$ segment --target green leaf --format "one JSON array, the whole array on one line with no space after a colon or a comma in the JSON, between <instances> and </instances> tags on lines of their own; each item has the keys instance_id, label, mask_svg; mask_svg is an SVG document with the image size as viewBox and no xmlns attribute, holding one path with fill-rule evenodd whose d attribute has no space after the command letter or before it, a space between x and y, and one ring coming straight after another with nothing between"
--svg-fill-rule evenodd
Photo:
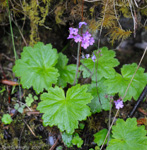
<instances>
[{"instance_id":1,"label":"green leaf","mask_svg":"<svg viewBox=\"0 0 147 150\"><path fill-rule=\"evenodd\" d=\"M108 87L108 92L109 94L116 93L114 94L119 93L119 96L122 97L123 97L128 86L134 73L137 68L137 64L135 63L134 63L130 65L125 65L121 68L121 72L123 74L121 75L117 73L115 78L107 80L106 80L104 84ZM144 69L140 67L137 71L131 84L124 99L124 101L129 100L131 100L132 96L136 101L143 90L147 83L147 73L144 73Z\"/></svg>"},{"instance_id":2,"label":"green leaf","mask_svg":"<svg viewBox=\"0 0 147 150\"><path fill-rule=\"evenodd\" d=\"M72 64L71 65L67 65L68 61L68 58L66 57L67 56L61 53L59 53L59 57L58 62L56 65L56 67L58 70L60 74L59 78L58 79L57 85L62 87L66 87L67 85L67 83L73 84L75 78L76 70L76 65Z\"/></svg>"},{"instance_id":3,"label":"green leaf","mask_svg":"<svg viewBox=\"0 0 147 150\"><path fill-rule=\"evenodd\" d=\"M25 108L25 105L16 103L14 107L18 112L23 113L23 109Z\"/></svg>"},{"instance_id":4,"label":"green leaf","mask_svg":"<svg viewBox=\"0 0 147 150\"><path fill-rule=\"evenodd\" d=\"M23 112L25 105L22 105L22 106L18 108L18 112L23 113Z\"/></svg>"},{"instance_id":5,"label":"green leaf","mask_svg":"<svg viewBox=\"0 0 147 150\"><path fill-rule=\"evenodd\" d=\"M39 104L37 108L42 113L44 113L43 117L43 123L46 127L48 125L50 126L57 125L61 131L67 130L65 131L70 134L72 134L73 133L75 128L78 128L78 121L85 120L87 116L91 116L90 109L87 105L89 103L90 103L92 98L93 98L90 93L87 93L87 85L80 86L79 84L75 86L74 86L67 90L66 97L63 89L56 86L55 88L49 88L48 93L45 93L41 95L41 100L42 100Z\"/></svg>"},{"instance_id":6,"label":"green leaf","mask_svg":"<svg viewBox=\"0 0 147 150\"><path fill-rule=\"evenodd\" d=\"M32 94L29 94L28 97L26 97L25 101L28 107L29 105L29 108L34 101L33 96L32 98Z\"/></svg>"},{"instance_id":7,"label":"green leaf","mask_svg":"<svg viewBox=\"0 0 147 150\"><path fill-rule=\"evenodd\" d=\"M97 146L96 145L95 150L100 150L100 148L101 147Z\"/></svg>"},{"instance_id":8,"label":"green leaf","mask_svg":"<svg viewBox=\"0 0 147 150\"><path fill-rule=\"evenodd\" d=\"M137 127L137 123L136 118L131 119L130 117L126 122L124 120L120 119L117 120L116 125L112 127L112 131L113 135L111 136L115 139L111 139L107 148L107 150L147 150L147 142L146 131L144 126Z\"/></svg>"},{"instance_id":9,"label":"green leaf","mask_svg":"<svg viewBox=\"0 0 147 150\"><path fill-rule=\"evenodd\" d=\"M106 47L100 48L101 52L97 51L94 51L95 56L97 57L98 54L98 58L97 58L94 63L91 58L86 59L86 58L81 60L81 63L86 67L93 73L92 78L93 81L96 81L96 77L97 75L97 80L101 80L102 77L103 79L103 77L107 79L114 78L115 76L116 71L115 71L114 67L118 66L119 64L118 60L114 58L115 56L115 52L111 50L107 50L109 49ZM83 70L83 77L86 78L90 76L91 74L87 69L82 66L81 65L80 69ZM98 63L98 67L97 65Z\"/></svg>"},{"instance_id":10,"label":"green leaf","mask_svg":"<svg viewBox=\"0 0 147 150\"><path fill-rule=\"evenodd\" d=\"M57 145L56 150L63 150L63 146L58 146Z\"/></svg>"},{"instance_id":11,"label":"green leaf","mask_svg":"<svg viewBox=\"0 0 147 150\"><path fill-rule=\"evenodd\" d=\"M107 134L108 130L107 129L103 129L101 130L95 134L94 135L94 142L99 146L101 146L103 143ZM107 143L107 139L106 142L104 143Z\"/></svg>"},{"instance_id":12,"label":"green leaf","mask_svg":"<svg viewBox=\"0 0 147 150\"><path fill-rule=\"evenodd\" d=\"M39 42L36 44L35 44L33 48L31 47L24 47L23 51L21 54L21 59L17 60L16 60L14 68L13 66L13 71L17 77L21 77L20 80L21 83L23 87L28 89L29 88L32 86L37 93L39 93L43 91L43 89L48 89L51 85L56 83L57 81L58 75L59 77L58 71L54 66L56 65L58 58L57 50L56 49L52 49L52 45L50 44L44 45L43 43Z\"/></svg>"},{"instance_id":13,"label":"green leaf","mask_svg":"<svg viewBox=\"0 0 147 150\"><path fill-rule=\"evenodd\" d=\"M36 96L34 96L34 100L38 100L38 97Z\"/></svg>"},{"instance_id":14,"label":"green leaf","mask_svg":"<svg viewBox=\"0 0 147 150\"><path fill-rule=\"evenodd\" d=\"M90 92L92 94L93 98L90 104L87 104L90 106L92 113L101 112L103 108L105 111L110 110L110 101L107 97L106 99L106 95L108 95L107 88L104 84L105 79L104 78L102 79L98 82L97 83L97 87L95 82L91 83L88 87L88 92ZM101 101L101 105L100 103Z\"/></svg>"},{"instance_id":15,"label":"green leaf","mask_svg":"<svg viewBox=\"0 0 147 150\"><path fill-rule=\"evenodd\" d=\"M3 119L1 119L4 124L10 124L12 121L12 119L10 115L8 114L4 114L2 118Z\"/></svg>"},{"instance_id":16,"label":"green leaf","mask_svg":"<svg viewBox=\"0 0 147 150\"><path fill-rule=\"evenodd\" d=\"M83 130L85 126L85 124L84 123L80 123L79 126L80 129Z\"/></svg>"},{"instance_id":17,"label":"green leaf","mask_svg":"<svg viewBox=\"0 0 147 150\"><path fill-rule=\"evenodd\" d=\"M78 134L77 133L75 137L74 135L74 139L73 137L72 142L73 145L77 145L78 148L82 148L81 147L83 143L83 140L80 138Z\"/></svg>"},{"instance_id":18,"label":"green leaf","mask_svg":"<svg viewBox=\"0 0 147 150\"><path fill-rule=\"evenodd\" d=\"M0 86L0 94L3 95L3 93L6 89L5 86Z\"/></svg>"},{"instance_id":19,"label":"green leaf","mask_svg":"<svg viewBox=\"0 0 147 150\"><path fill-rule=\"evenodd\" d=\"M19 107L20 107L18 103L16 103L14 107L17 111Z\"/></svg>"},{"instance_id":20,"label":"green leaf","mask_svg":"<svg viewBox=\"0 0 147 150\"><path fill-rule=\"evenodd\" d=\"M62 132L62 139L64 143L67 147L71 147L72 145L72 135L71 134L67 134L65 131L63 134Z\"/></svg>"}]
</instances>

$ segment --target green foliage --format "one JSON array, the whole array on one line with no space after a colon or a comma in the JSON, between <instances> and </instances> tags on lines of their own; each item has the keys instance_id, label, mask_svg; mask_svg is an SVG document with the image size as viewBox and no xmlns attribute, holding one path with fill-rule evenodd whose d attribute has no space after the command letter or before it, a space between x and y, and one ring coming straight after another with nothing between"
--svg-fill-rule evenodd
<instances>
[{"instance_id":1,"label":"green foliage","mask_svg":"<svg viewBox=\"0 0 147 150\"><path fill-rule=\"evenodd\" d=\"M63 146L58 146L57 145L56 150L63 150Z\"/></svg>"},{"instance_id":2,"label":"green foliage","mask_svg":"<svg viewBox=\"0 0 147 150\"><path fill-rule=\"evenodd\" d=\"M75 135L72 140L72 143L73 145L77 145L78 148L82 148L81 147L83 143L83 140L80 138L78 134L75 134Z\"/></svg>"},{"instance_id":3,"label":"green foliage","mask_svg":"<svg viewBox=\"0 0 147 150\"><path fill-rule=\"evenodd\" d=\"M83 143L83 141L76 132L73 137L71 134L67 134L65 131L62 135L62 139L64 143L68 148L74 146L72 145L77 145L78 148L82 148L81 147Z\"/></svg>"},{"instance_id":4,"label":"green foliage","mask_svg":"<svg viewBox=\"0 0 147 150\"><path fill-rule=\"evenodd\" d=\"M107 129L103 129L101 130L95 134L94 135L94 142L99 146L101 146L103 143L107 134L108 130ZM107 139L105 143L106 145L107 141Z\"/></svg>"},{"instance_id":5,"label":"green foliage","mask_svg":"<svg viewBox=\"0 0 147 150\"><path fill-rule=\"evenodd\" d=\"M124 65L121 69L121 75L117 73L115 78L107 80L106 80L104 84L108 87L108 92L109 94L116 93L114 94L119 93L119 96L122 97L123 97L128 86L137 68L137 64L134 63L130 65ZM142 91L146 85L147 83L147 73L144 73L144 69L140 67L136 73L132 82L124 99L124 101L129 100L131 100L132 96L135 100L137 100Z\"/></svg>"},{"instance_id":6,"label":"green foliage","mask_svg":"<svg viewBox=\"0 0 147 150\"><path fill-rule=\"evenodd\" d=\"M66 134L68 133L64 132L62 134L62 139L64 143L67 147L71 147L72 145L72 138L73 138L71 134Z\"/></svg>"},{"instance_id":7,"label":"green foliage","mask_svg":"<svg viewBox=\"0 0 147 150\"><path fill-rule=\"evenodd\" d=\"M23 113L23 109L25 108L25 105L21 103L21 104L16 103L14 107L18 112Z\"/></svg>"},{"instance_id":8,"label":"green foliage","mask_svg":"<svg viewBox=\"0 0 147 150\"><path fill-rule=\"evenodd\" d=\"M57 77L59 76L58 71L54 66L56 65L58 58L57 50L56 49L52 49L52 45L50 44L44 45L43 43L39 42L36 44L35 44L33 48L31 47L24 47L23 51L21 54L21 59L17 60L16 59L15 65L13 68L13 72L14 72L16 76L21 77L20 81L23 87L25 88L29 88L32 86L37 93L39 93L43 91L43 89L47 89L51 86L57 82Z\"/></svg>"},{"instance_id":9,"label":"green foliage","mask_svg":"<svg viewBox=\"0 0 147 150\"><path fill-rule=\"evenodd\" d=\"M100 150L100 147L98 146L96 146L95 149L91 148L88 150Z\"/></svg>"},{"instance_id":10,"label":"green foliage","mask_svg":"<svg viewBox=\"0 0 147 150\"><path fill-rule=\"evenodd\" d=\"M89 70L88 70L85 68L81 66L81 70L83 71L83 77L85 78L90 76L92 72L93 76L92 74L92 80L95 81L96 81L96 75L97 77L97 81L101 80L103 77L107 79L114 78L116 73L116 70L115 72L114 67L118 66L119 64L118 60L114 58L115 56L115 52L111 50L107 50L109 49L106 47L104 47L99 50L101 51L94 51L94 53L97 58L94 63L91 58L86 59L82 59L81 62L84 66L86 66ZM89 72L90 69L91 73ZM98 67L97 65L98 62Z\"/></svg>"},{"instance_id":11,"label":"green foliage","mask_svg":"<svg viewBox=\"0 0 147 150\"><path fill-rule=\"evenodd\" d=\"M111 106L110 108L110 101L106 96L108 92L107 91L107 86L104 85L105 78L104 80L104 78L102 79L98 82L97 81L97 87L95 82L92 82L88 87L88 92L90 92L92 94L93 98L90 104L87 104L90 106L92 113L101 112L103 108L105 111L110 110Z\"/></svg>"},{"instance_id":12,"label":"green foliage","mask_svg":"<svg viewBox=\"0 0 147 150\"><path fill-rule=\"evenodd\" d=\"M10 115L8 114L4 114L2 118L3 119L1 119L4 124L10 124L12 121L12 119Z\"/></svg>"},{"instance_id":13,"label":"green foliage","mask_svg":"<svg viewBox=\"0 0 147 150\"><path fill-rule=\"evenodd\" d=\"M48 125L50 126L57 125L61 131L65 131L70 134L72 134L73 133L75 128L78 128L78 121L85 120L87 116L91 116L90 109L87 105L89 103L90 103L92 98L93 98L90 93L87 93L87 85L80 86L79 84L75 86L74 86L67 90L66 97L63 89L56 86L55 88L50 88L48 89L48 93L45 93L41 95L41 100L42 100L39 104L37 108L41 113L45 113L44 114L42 118L43 119L43 123L46 127Z\"/></svg>"},{"instance_id":14,"label":"green foliage","mask_svg":"<svg viewBox=\"0 0 147 150\"><path fill-rule=\"evenodd\" d=\"M85 126L85 124L84 123L80 123L79 126L80 129L83 130Z\"/></svg>"},{"instance_id":15,"label":"green foliage","mask_svg":"<svg viewBox=\"0 0 147 150\"><path fill-rule=\"evenodd\" d=\"M24 47L23 51L21 55L21 59L17 60L16 64L13 68L13 70L16 75L16 76L21 77L21 84L22 84L24 88L29 88L32 86L37 93L39 93L43 91L43 89L48 89L53 84L57 84L57 85L62 87L66 87L68 83L72 84L74 81L76 70L76 65L73 64L67 65L68 61L68 59L65 55L61 53L57 54L57 53L56 49L52 49L52 48L51 44L44 45L43 43L39 42L32 47ZM59 75L60 72L60 77Z\"/></svg>"},{"instance_id":16,"label":"green foliage","mask_svg":"<svg viewBox=\"0 0 147 150\"><path fill-rule=\"evenodd\" d=\"M29 105L29 108L34 101L32 94L29 94L28 97L26 97L25 101L28 107Z\"/></svg>"},{"instance_id":17,"label":"green foliage","mask_svg":"<svg viewBox=\"0 0 147 150\"><path fill-rule=\"evenodd\" d=\"M5 86L0 86L0 95L4 95L3 94L6 90Z\"/></svg>"},{"instance_id":18,"label":"green foliage","mask_svg":"<svg viewBox=\"0 0 147 150\"><path fill-rule=\"evenodd\" d=\"M66 57L67 56L61 53L59 53L59 57L58 62L56 65L56 67L58 70L60 75L58 79L57 85L62 87L66 87L67 86L67 82L71 84L73 84L75 76L76 70L76 65L72 64L71 65L67 65L68 61L68 58Z\"/></svg>"},{"instance_id":19,"label":"green foliage","mask_svg":"<svg viewBox=\"0 0 147 150\"><path fill-rule=\"evenodd\" d=\"M117 120L116 125L112 127L112 131L113 135L112 134L113 139L111 139L107 148L107 150L140 150L147 150L147 142L146 131L144 126L137 127L137 122L135 118L131 119L130 117L126 122L124 120L120 119Z\"/></svg>"},{"instance_id":20,"label":"green foliage","mask_svg":"<svg viewBox=\"0 0 147 150\"><path fill-rule=\"evenodd\" d=\"M115 52L104 47L97 51L92 52L95 54L96 58L95 62L90 58L86 58L81 60L83 67L81 64L80 68L83 72L83 78L92 77L92 83L88 85L84 85L80 86L79 84L68 89L66 95L62 88L66 87L68 83L72 84L74 80L76 67L75 65L67 65L68 61L67 57L61 53L58 54L56 49L53 49L51 44L44 45L43 43L39 42L32 47L24 47L23 51L21 55L21 59L17 60L13 70L17 77L21 77L20 80L21 83L24 88L30 88L32 85L37 94L38 94L45 89L49 92L41 94L41 101L38 105L37 110L44 114L42 117L44 126L58 126L61 132L66 132L62 134L63 141L68 148L76 144L78 148L81 148L83 141L78 134L73 136L74 131L78 126L79 121L85 120L87 116L89 116L93 113L100 112L103 110L109 110L111 106L110 107L110 102L109 97L118 93L121 98L123 96L137 68L137 64L124 65L121 70L121 74L117 73L114 68L119 64L118 60L115 58ZM143 142L142 148L146 147L145 143L147 140L143 135L144 135L143 127L136 127L132 126L130 130L128 129L133 121L128 119L126 123L121 120L117 120L117 125L113 127L113 138L110 143L107 149L117 149L118 147L125 146L122 148L131 149L135 148L129 145L130 136L130 133L139 135L139 130L142 137L137 141L137 138L133 138L133 142L137 145ZM137 72L129 88L126 96L124 101L131 100L132 96L136 100L140 94L147 83L147 73L144 73L144 69L140 67ZM22 103L18 104L17 102L15 105L15 109L22 113L25 106L31 106L31 103L38 97L33 97L30 93L25 101L26 101L26 105ZM96 143L101 146L107 133L106 128L94 135ZM3 119L3 116L2 121L6 123L11 123L10 119ZM79 125L80 129L84 129L84 124ZM56 84L53 89L52 84ZM122 123L124 127L120 126L120 123ZM122 130L126 128L126 131ZM96 79L97 81L97 87L96 84ZM120 130L120 133L117 131Z\"/></svg>"}]
</instances>

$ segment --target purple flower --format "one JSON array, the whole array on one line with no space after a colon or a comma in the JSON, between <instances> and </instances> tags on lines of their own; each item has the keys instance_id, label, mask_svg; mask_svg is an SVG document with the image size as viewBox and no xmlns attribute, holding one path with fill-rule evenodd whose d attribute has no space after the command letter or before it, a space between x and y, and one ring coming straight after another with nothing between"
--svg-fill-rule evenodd
<instances>
[{"instance_id":1,"label":"purple flower","mask_svg":"<svg viewBox=\"0 0 147 150\"><path fill-rule=\"evenodd\" d=\"M87 30L86 33L83 34L83 40L87 41L88 40L90 39L91 35Z\"/></svg>"},{"instance_id":2,"label":"purple flower","mask_svg":"<svg viewBox=\"0 0 147 150\"><path fill-rule=\"evenodd\" d=\"M118 101L114 101L116 109L119 109L124 107L123 102L121 99L116 100Z\"/></svg>"},{"instance_id":3,"label":"purple flower","mask_svg":"<svg viewBox=\"0 0 147 150\"><path fill-rule=\"evenodd\" d=\"M78 30L79 29L75 28L70 27L69 30L71 35L77 35L78 34Z\"/></svg>"},{"instance_id":4,"label":"purple flower","mask_svg":"<svg viewBox=\"0 0 147 150\"><path fill-rule=\"evenodd\" d=\"M82 46L84 49L88 49L87 48L89 45L89 41L87 40L82 40L81 48Z\"/></svg>"},{"instance_id":5,"label":"purple flower","mask_svg":"<svg viewBox=\"0 0 147 150\"><path fill-rule=\"evenodd\" d=\"M79 33L78 35L78 30L79 29L75 28L70 27L69 30L70 33L67 39L74 39L74 40L76 43L81 42L81 47L83 47L85 49L91 45L93 45L94 41L95 42L93 37L91 37L91 34L87 31L81 35ZM79 24L79 28L83 27L81 26L83 25L87 25L87 23L85 22L80 22ZM93 57L93 62L95 60Z\"/></svg>"},{"instance_id":6,"label":"purple flower","mask_svg":"<svg viewBox=\"0 0 147 150\"><path fill-rule=\"evenodd\" d=\"M93 44L95 41L93 37L92 36L89 40L89 45L93 45Z\"/></svg>"},{"instance_id":7,"label":"purple flower","mask_svg":"<svg viewBox=\"0 0 147 150\"><path fill-rule=\"evenodd\" d=\"M90 57L90 54L87 54L85 55L87 59Z\"/></svg>"},{"instance_id":8,"label":"purple flower","mask_svg":"<svg viewBox=\"0 0 147 150\"><path fill-rule=\"evenodd\" d=\"M83 41L82 40L82 38L79 34L75 36L74 35L74 39L76 43L79 42Z\"/></svg>"},{"instance_id":9,"label":"purple flower","mask_svg":"<svg viewBox=\"0 0 147 150\"><path fill-rule=\"evenodd\" d=\"M71 34L70 33L67 39L71 39L75 37Z\"/></svg>"},{"instance_id":10,"label":"purple flower","mask_svg":"<svg viewBox=\"0 0 147 150\"><path fill-rule=\"evenodd\" d=\"M86 58L85 57L83 53L82 55L82 59Z\"/></svg>"},{"instance_id":11,"label":"purple flower","mask_svg":"<svg viewBox=\"0 0 147 150\"><path fill-rule=\"evenodd\" d=\"M79 27L80 29L83 24L86 25L88 24L85 22L79 22Z\"/></svg>"},{"instance_id":12,"label":"purple flower","mask_svg":"<svg viewBox=\"0 0 147 150\"><path fill-rule=\"evenodd\" d=\"M93 54L92 58L93 62L95 62L96 56Z\"/></svg>"}]
</instances>

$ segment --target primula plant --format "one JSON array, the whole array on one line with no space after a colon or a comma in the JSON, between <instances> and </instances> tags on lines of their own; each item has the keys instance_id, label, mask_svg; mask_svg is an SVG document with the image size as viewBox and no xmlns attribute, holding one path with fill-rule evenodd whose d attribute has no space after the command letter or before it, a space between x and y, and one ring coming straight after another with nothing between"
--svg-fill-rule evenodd
<instances>
[{"instance_id":1,"label":"primula plant","mask_svg":"<svg viewBox=\"0 0 147 150\"><path fill-rule=\"evenodd\" d=\"M49 0L0 0L0 30L1 36L0 41L0 149L23 149L78 150L147 150L147 127L146 108L147 96L147 67L146 63L147 53L146 37L147 23L147 0L57 0L53 1Z\"/></svg>"},{"instance_id":2,"label":"primula plant","mask_svg":"<svg viewBox=\"0 0 147 150\"><path fill-rule=\"evenodd\" d=\"M45 45L41 42L39 42L33 46L35 47L24 47L23 51L20 59L16 60L13 71L17 77L20 77L20 82L23 88L29 89L31 86L35 90L36 94L40 94L40 101L37 108L43 114L42 117L44 126L57 126L61 133L64 144L68 147L75 145L79 148L81 148L83 141L76 132L79 127L79 121L85 120L94 113L111 110L115 104L117 111L125 106L125 102L134 98L136 101L147 83L147 73L145 73L143 68L139 67L132 81L132 78L137 68L137 64L122 65L121 73L117 73L115 69L119 64L119 62L116 57L115 51L109 50L106 46L94 51L90 54L82 54L80 64L79 71L81 71L81 76L86 79L91 77L91 83L83 85L77 84L73 86L76 74L79 77L76 73L76 64L68 64L68 58L62 53L58 53L56 49L50 44ZM108 145L106 149L111 150L120 149L139 150L141 144L141 149L146 149L147 144L146 132L143 126L137 127L136 119L128 119L126 122L119 118L116 123L112 128L112 137L108 140ZM69 29L70 33L68 39L73 39L77 44L77 42L81 43L81 47L85 49L94 43L94 39L91 34L87 31L81 34L81 27L88 24L84 22L79 22L79 29L71 27ZM99 147L103 144L106 134L107 136L108 129L104 129L94 135L94 141ZM29 95L26 99L27 106L31 106L32 102L34 101L33 97ZM122 99L129 84L130 82L130 86L124 98ZM113 100L116 95L120 99ZM2 122L6 123L5 118ZM82 124L82 129L85 127Z\"/></svg>"}]
</instances>

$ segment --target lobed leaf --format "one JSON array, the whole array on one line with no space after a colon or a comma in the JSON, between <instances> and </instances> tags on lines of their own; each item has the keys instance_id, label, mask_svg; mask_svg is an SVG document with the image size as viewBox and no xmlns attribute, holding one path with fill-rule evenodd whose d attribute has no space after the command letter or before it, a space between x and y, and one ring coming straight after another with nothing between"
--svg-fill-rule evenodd
<instances>
[{"instance_id":1,"label":"lobed leaf","mask_svg":"<svg viewBox=\"0 0 147 150\"><path fill-rule=\"evenodd\" d=\"M83 143L83 140L80 138L78 134L77 134L73 137L72 142L72 144L75 145L77 145L78 148L82 148L81 147Z\"/></svg>"},{"instance_id":2,"label":"lobed leaf","mask_svg":"<svg viewBox=\"0 0 147 150\"><path fill-rule=\"evenodd\" d=\"M72 138L73 138L71 134L67 134L65 131L63 134L62 132L62 139L64 143L67 147L71 147L72 145Z\"/></svg>"},{"instance_id":3,"label":"lobed leaf","mask_svg":"<svg viewBox=\"0 0 147 150\"><path fill-rule=\"evenodd\" d=\"M58 58L57 50L56 49L52 49L52 45L50 44L45 45L41 42L36 43L33 48L31 47L24 47L23 51L21 54L21 59L17 60L16 60L14 68L13 66L13 71L17 77L21 77L20 80L21 83L23 87L28 89L29 88L32 86L37 93L39 93L43 91L43 89L48 89L51 85L56 83L59 75L58 71L54 66L56 65Z\"/></svg>"},{"instance_id":4,"label":"lobed leaf","mask_svg":"<svg viewBox=\"0 0 147 150\"><path fill-rule=\"evenodd\" d=\"M130 117L126 122L124 120L120 119L117 120L116 125L112 127L112 131L113 135L111 136L115 139L111 139L107 148L107 150L147 150L147 142L146 131L144 126L137 127L137 122L135 118L131 119Z\"/></svg>"},{"instance_id":5,"label":"lobed leaf","mask_svg":"<svg viewBox=\"0 0 147 150\"><path fill-rule=\"evenodd\" d=\"M10 115L8 114L4 114L2 118L3 119L1 119L4 124L10 124L12 121L12 119Z\"/></svg>"},{"instance_id":6,"label":"lobed leaf","mask_svg":"<svg viewBox=\"0 0 147 150\"><path fill-rule=\"evenodd\" d=\"M121 75L117 73L115 77L115 78L107 80L103 83L108 87L108 92L109 94L116 93L114 94L119 93L119 96L122 97L123 97L128 86L132 78L134 73L137 68L137 64L135 63L134 63L130 65L124 65L121 70L122 75ZM144 73L144 69L140 67L137 71L131 84L124 99L124 101L129 100L131 100L132 96L136 101L143 90L147 83L147 73Z\"/></svg>"},{"instance_id":7,"label":"lobed leaf","mask_svg":"<svg viewBox=\"0 0 147 150\"><path fill-rule=\"evenodd\" d=\"M62 88L67 86L67 83L73 84L76 72L76 65L72 64L71 65L67 65L68 61L68 58L66 57L67 56L61 53L59 53L58 64L57 62L56 67L58 70L60 75L58 79L57 85L62 87Z\"/></svg>"},{"instance_id":8,"label":"lobed leaf","mask_svg":"<svg viewBox=\"0 0 147 150\"><path fill-rule=\"evenodd\" d=\"M87 85L80 86L79 84L75 86L67 90L66 97L65 96L63 89L57 86L54 88L49 88L48 93L45 93L41 95L41 100L42 100L39 104L37 108L42 113L44 113L43 117L43 123L46 127L48 125L50 126L57 125L61 131L67 130L65 131L69 134L71 134L73 133L75 128L78 128L78 121L85 120L87 116L91 116L90 109L87 105L89 103L90 103L92 98L93 98L90 93L87 93Z\"/></svg>"},{"instance_id":9,"label":"lobed leaf","mask_svg":"<svg viewBox=\"0 0 147 150\"><path fill-rule=\"evenodd\" d=\"M81 62L85 67L80 67L83 72L83 77L86 78L91 76L91 72L92 74L92 80L95 81L97 80L98 81L102 79L103 77L107 79L114 78L115 76L116 71L115 71L114 67L118 66L119 64L118 60L114 58L115 56L115 52L111 50L107 50L109 49L106 47L104 47L99 50L101 51L94 51L95 56L97 57L94 63L91 58L86 59L82 59ZM90 73L89 71L90 69Z\"/></svg>"},{"instance_id":10,"label":"lobed leaf","mask_svg":"<svg viewBox=\"0 0 147 150\"><path fill-rule=\"evenodd\" d=\"M88 92L90 92L92 94L93 98L90 104L87 104L90 106L92 113L101 112L103 110L108 111L106 110L110 110L111 106L110 108L110 100L107 98L105 97L108 96L107 91L107 86L104 85L105 78L104 80L104 78L102 79L98 82L97 81L97 85L96 87L96 82L92 82L88 87Z\"/></svg>"},{"instance_id":11,"label":"lobed leaf","mask_svg":"<svg viewBox=\"0 0 147 150\"><path fill-rule=\"evenodd\" d=\"M101 130L95 134L94 135L94 142L97 143L98 146L101 146L103 143L107 134L108 130L107 129L103 129ZM106 145L107 141L107 139L105 142Z\"/></svg>"}]
</instances>

